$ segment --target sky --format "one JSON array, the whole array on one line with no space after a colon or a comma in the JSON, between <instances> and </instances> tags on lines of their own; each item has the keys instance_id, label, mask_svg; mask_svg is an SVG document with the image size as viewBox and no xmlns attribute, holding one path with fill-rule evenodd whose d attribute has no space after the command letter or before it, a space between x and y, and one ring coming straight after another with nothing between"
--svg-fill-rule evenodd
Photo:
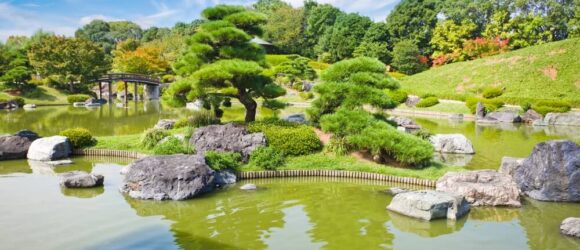
<instances>
[{"instance_id":1,"label":"sky","mask_svg":"<svg viewBox=\"0 0 580 250\"><path fill-rule=\"evenodd\" d=\"M171 27L177 22L190 22L199 17L199 14L204 8L218 4L252 5L257 0L7 0L0 0L0 41L5 41L11 35L31 35L37 30L42 29L46 31L51 31L57 34L70 36L74 35L75 30L95 19L100 19L108 21L121 20L133 21L143 28L154 26L163 27ZM376 21L382 21L400 0L318 0L319 3L329 3L347 12L357 12ZM296 7L303 5L303 0L285 0Z\"/></svg>"}]
</instances>

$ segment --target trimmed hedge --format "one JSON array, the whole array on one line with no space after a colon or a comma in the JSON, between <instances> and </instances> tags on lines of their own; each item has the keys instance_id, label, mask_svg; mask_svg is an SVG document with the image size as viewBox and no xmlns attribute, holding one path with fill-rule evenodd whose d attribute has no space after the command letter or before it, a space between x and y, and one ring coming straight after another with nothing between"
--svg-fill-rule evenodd
<instances>
[{"instance_id":1,"label":"trimmed hedge","mask_svg":"<svg viewBox=\"0 0 580 250\"><path fill-rule=\"evenodd\" d=\"M141 140L141 145L146 149L152 149L163 139L168 136L170 136L169 132L163 129L157 129L153 128L146 131L143 136Z\"/></svg>"},{"instance_id":2,"label":"trimmed hedge","mask_svg":"<svg viewBox=\"0 0 580 250\"><path fill-rule=\"evenodd\" d=\"M488 87L484 89L482 95L484 98L489 99L495 98L501 96L503 93L504 92L502 88L498 87Z\"/></svg>"},{"instance_id":3,"label":"trimmed hedge","mask_svg":"<svg viewBox=\"0 0 580 250\"><path fill-rule=\"evenodd\" d=\"M434 106L438 104L439 104L439 99L436 97L426 97L428 98L421 99L416 105L416 107L423 108Z\"/></svg>"},{"instance_id":4,"label":"trimmed hedge","mask_svg":"<svg viewBox=\"0 0 580 250\"><path fill-rule=\"evenodd\" d=\"M547 100L543 101L539 101L532 105L532 109L537 112L543 115L544 116L548 113L562 113L567 112L571 110L571 105L569 102L552 100Z\"/></svg>"},{"instance_id":5,"label":"trimmed hedge","mask_svg":"<svg viewBox=\"0 0 580 250\"><path fill-rule=\"evenodd\" d=\"M472 97L466 99L466 105L470 110L473 115L476 111L477 105L478 102L482 102L487 112L491 112L495 111L504 106L504 102L498 99L485 99Z\"/></svg>"},{"instance_id":6,"label":"trimmed hedge","mask_svg":"<svg viewBox=\"0 0 580 250\"><path fill-rule=\"evenodd\" d=\"M90 98L91 98L91 96L83 94L74 94L76 95L71 95L67 96L67 100L69 104L72 104L76 102L84 102Z\"/></svg>"},{"instance_id":7,"label":"trimmed hedge","mask_svg":"<svg viewBox=\"0 0 580 250\"><path fill-rule=\"evenodd\" d=\"M89 130L82 128L71 128L73 129L68 129L60 132L59 135L67 137L71 143L74 149L75 148L81 148L88 147L92 146L96 144L96 140L91 134Z\"/></svg>"},{"instance_id":8,"label":"trimmed hedge","mask_svg":"<svg viewBox=\"0 0 580 250\"><path fill-rule=\"evenodd\" d=\"M386 93L392 100L400 104L403 103L405 103L408 97L408 93L402 90L388 90Z\"/></svg>"},{"instance_id":9,"label":"trimmed hedge","mask_svg":"<svg viewBox=\"0 0 580 250\"><path fill-rule=\"evenodd\" d=\"M312 128L305 125L300 125L293 123L276 120L267 120L263 121L254 122L248 125L249 131L253 133L261 132L265 134L268 144L281 152L285 155L296 156L310 154L322 150L322 143Z\"/></svg>"},{"instance_id":10,"label":"trimmed hedge","mask_svg":"<svg viewBox=\"0 0 580 250\"><path fill-rule=\"evenodd\" d=\"M253 151L250 160L249 164L268 170L274 170L283 165L284 165L285 161L284 155L278 150L272 147L260 147Z\"/></svg>"},{"instance_id":11,"label":"trimmed hedge","mask_svg":"<svg viewBox=\"0 0 580 250\"><path fill-rule=\"evenodd\" d=\"M226 152L206 151L205 154L205 159L208 166L214 170L218 171L222 170L229 169L235 170L239 168L241 164L241 155L238 153Z\"/></svg>"}]
</instances>

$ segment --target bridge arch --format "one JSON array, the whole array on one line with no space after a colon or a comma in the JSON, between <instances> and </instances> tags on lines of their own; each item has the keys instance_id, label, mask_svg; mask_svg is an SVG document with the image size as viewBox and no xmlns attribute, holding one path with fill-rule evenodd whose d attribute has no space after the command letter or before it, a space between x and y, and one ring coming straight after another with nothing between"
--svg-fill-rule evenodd
<instances>
[{"instance_id":1,"label":"bridge arch","mask_svg":"<svg viewBox=\"0 0 580 250\"><path fill-rule=\"evenodd\" d=\"M131 73L110 73L101 76L94 81L98 83L99 89L99 98L102 99L102 84L104 83L108 84L108 97L109 103L112 103L112 83L118 81L123 81L125 84L124 99L124 103L127 104L128 102L128 84L133 82L135 91L134 93L138 93L138 84L142 84L145 85L145 99L152 100L158 100L160 95L160 87L162 83L159 77L152 76L148 75ZM134 97L135 101L139 99Z\"/></svg>"}]
</instances>

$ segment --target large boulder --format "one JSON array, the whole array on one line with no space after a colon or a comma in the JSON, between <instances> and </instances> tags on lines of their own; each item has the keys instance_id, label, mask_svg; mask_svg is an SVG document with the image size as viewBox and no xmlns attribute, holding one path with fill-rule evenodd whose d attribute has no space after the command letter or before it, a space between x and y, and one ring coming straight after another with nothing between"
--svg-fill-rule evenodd
<instances>
[{"instance_id":1,"label":"large boulder","mask_svg":"<svg viewBox=\"0 0 580 250\"><path fill-rule=\"evenodd\" d=\"M444 153L465 154L474 154L475 152L472 144L469 139L467 139L464 135L460 134L436 134L430 138L430 140L435 149L436 152Z\"/></svg>"},{"instance_id":2,"label":"large boulder","mask_svg":"<svg viewBox=\"0 0 580 250\"><path fill-rule=\"evenodd\" d=\"M95 174L88 173L83 171L73 171L59 174L59 181L61 186L68 188L89 188L93 187L102 186L104 181L104 176Z\"/></svg>"},{"instance_id":3,"label":"large boulder","mask_svg":"<svg viewBox=\"0 0 580 250\"><path fill-rule=\"evenodd\" d=\"M142 158L137 160L130 165L124 179L124 181L121 191L127 193L130 197L138 199L170 200L183 200L192 198L198 195L212 190L214 185L214 171L207 166L204 157L196 155L168 155L166 156L154 156Z\"/></svg>"},{"instance_id":4,"label":"large boulder","mask_svg":"<svg viewBox=\"0 0 580 250\"><path fill-rule=\"evenodd\" d=\"M215 171L214 176L214 182L216 186L224 186L228 185L235 184L237 180L237 176L236 175L232 170L226 169L227 170Z\"/></svg>"},{"instance_id":5,"label":"large boulder","mask_svg":"<svg viewBox=\"0 0 580 250\"><path fill-rule=\"evenodd\" d=\"M465 200L463 196L439 191L429 190L424 190L420 191L414 191L401 193L394 196L387 209L407 216L425 220L431 220L441 218L445 218L455 220L468 213L470 209L469 203Z\"/></svg>"},{"instance_id":6,"label":"large boulder","mask_svg":"<svg viewBox=\"0 0 580 250\"><path fill-rule=\"evenodd\" d=\"M285 117L282 119L285 121L297 123L304 123L306 122L306 118L305 114L301 113L296 113L298 114L292 114Z\"/></svg>"},{"instance_id":7,"label":"large boulder","mask_svg":"<svg viewBox=\"0 0 580 250\"><path fill-rule=\"evenodd\" d=\"M517 113L513 112L492 112L487 114L483 120L485 122L490 122L509 123L517 123L522 122L522 119Z\"/></svg>"},{"instance_id":8,"label":"large boulder","mask_svg":"<svg viewBox=\"0 0 580 250\"><path fill-rule=\"evenodd\" d=\"M580 218L568 217L570 218L567 218L562 222L560 226L560 230L562 234L575 237L579 237L580 239Z\"/></svg>"},{"instance_id":9,"label":"large boulder","mask_svg":"<svg viewBox=\"0 0 580 250\"><path fill-rule=\"evenodd\" d=\"M36 140L31 144L26 157L30 160L45 161L51 161L60 159L65 158L70 156L72 152L72 147L70 142L68 138L63 136L54 136L50 137L42 138Z\"/></svg>"},{"instance_id":10,"label":"large boulder","mask_svg":"<svg viewBox=\"0 0 580 250\"><path fill-rule=\"evenodd\" d=\"M416 105L421 99L419 96L409 95L406 101L405 100L405 105L409 107L415 107Z\"/></svg>"},{"instance_id":11,"label":"large boulder","mask_svg":"<svg viewBox=\"0 0 580 250\"><path fill-rule=\"evenodd\" d=\"M482 119L485 117L486 113L485 107L482 102L478 102L476 106L476 110L475 115L477 120Z\"/></svg>"},{"instance_id":12,"label":"large boulder","mask_svg":"<svg viewBox=\"0 0 580 250\"><path fill-rule=\"evenodd\" d=\"M555 125L576 126L580 126L580 112L568 112L566 113L548 113L544 119L544 122L548 125Z\"/></svg>"},{"instance_id":13,"label":"large boulder","mask_svg":"<svg viewBox=\"0 0 580 250\"><path fill-rule=\"evenodd\" d=\"M38 139L38 135L31 131L27 130L23 130L13 135L0 136L0 160L25 159L28 152L30 146L34 140Z\"/></svg>"},{"instance_id":14,"label":"large boulder","mask_svg":"<svg viewBox=\"0 0 580 250\"><path fill-rule=\"evenodd\" d=\"M538 113L532 109L530 109L526 111L522 117L522 121L529 124L533 124L536 121L542 120L543 119L542 115Z\"/></svg>"},{"instance_id":15,"label":"large boulder","mask_svg":"<svg viewBox=\"0 0 580 250\"><path fill-rule=\"evenodd\" d=\"M514 175L514 180L523 193L534 199L545 201L563 201L580 202L580 146L571 141L560 140L544 142L537 144L529 157L525 159L520 167L515 170Z\"/></svg>"},{"instance_id":16,"label":"large boulder","mask_svg":"<svg viewBox=\"0 0 580 250\"><path fill-rule=\"evenodd\" d=\"M176 122L176 120L174 119L162 119L157 122L157 123L154 127L154 128L159 129L163 129L168 130L173 129L174 125Z\"/></svg>"},{"instance_id":17,"label":"large boulder","mask_svg":"<svg viewBox=\"0 0 580 250\"><path fill-rule=\"evenodd\" d=\"M499 171L502 174L514 177L515 171L522 165L525 158L504 157L503 156Z\"/></svg>"},{"instance_id":18,"label":"large boulder","mask_svg":"<svg viewBox=\"0 0 580 250\"><path fill-rule=\"evenodd\" d=\"M467 201L473 206L505 206L520 207L520 192L517 186L510 176L504 175L492 170L478 170L480 171L450 172L439 179L436 184L436 190L440 191L453 193L464 196Z\"/></svg>"},{"instance_id":19,"label":"large boulder","mask_svg":"<svg viewBox=\"0 0 580 250\"><path fill-rule=\"evenodd\" d=\"M250 133L245 126L230 124L223 125L212 125L197 129L190 140L190 144L196 149L196 153L200 155L204 155L206 151L231 152L236 152L241 154L243 160L247 161L251 153L260 146L266 146L266 139L263 133Z\"/></svg>"}]
</instances>

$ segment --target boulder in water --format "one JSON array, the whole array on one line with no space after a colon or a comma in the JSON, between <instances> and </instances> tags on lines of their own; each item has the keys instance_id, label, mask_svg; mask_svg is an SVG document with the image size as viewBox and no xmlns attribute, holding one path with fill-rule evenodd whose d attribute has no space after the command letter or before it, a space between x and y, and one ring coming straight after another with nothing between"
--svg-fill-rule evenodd
<instances>
[{"instance_id":1,"label":"boulder in water","mask_svg":"<svg viewBox=\"0 0 580 250\"><path fill-rule=\"evenodd\" d=\"M554 125L575 126L580 126L580 112L568 112L566 113L548 113L544 119L544 122L548 125Z\"/></svg>"},{"instance_id":2,"label":"boulder in water","mask_svg":"<svg viewBox=\"0 0 580 250\"><path fill-rule=\"evenodd\" d=\"M214 185L214 171L207 165L203 156L195 155L169 155L165 156L152 156L139 159L132 163L125 174L124 182L121 191L129 194L132 198L141 199L168 200L183 200L192 198L203 193L211 191Z\"/></svg>"},{"instance_id":3,"label":"boulder in water","mask_svg":"<svg viewBox=\"0 0 580 250\"><path fill-rule=\"evenodd\" d=\"M453 193L464 196L467 201L473 206L505 206L520 207L520 192L517 186L510 176L505 175L492 170L478 170L480 171L450 172L439 179L436 184L436 190L440 191Z\"/></svg>"},{"instance_id":4,"label":"boulder in water","mask_svg":"<svg viewBox=\"0 0 580 250\"><path fill-rule=\"evenodd\" d=\"M93 187L102 186L105 178L101 175L92 174L82 171L73 171L65 173L59 175L60 185L67 188L89 188Z\"/></svg>"},{"instance_id":5,"label":"boulder in water","mask_svg":"<svg viewBox=\"0 0 580 250\"><path fill-rule=\"evenodd\" d=\"M239 188L242 190L257 190L257 186L255 184L249 183L247 184L245 184Z\"/></svg>"},{"instance_id":6,"label":"boulder in water","mask_svg":"<svg viewBox=\"0 0 580 250\"><path fill-rule=\"evenodd\" d=\"M436 152L444 153L465 154L474 154L475 152L473 146L469 140L464 135L460 134L436 134L430 138L430 140L435 149Z\"/></svg>"},{"instance_id":7,"label":"boulder in water","mask_svg":"<svg viewBox=\"0 0 580 250\"><path fill-rule=\"evenodd\" d=\"M531 109L530 109L526 111L522 117L522 121L529 124L533 124L536 121L541 120L543 119L542 115Z\"/></svg>"},{"instance_id":8,"label":"boulder in water","mask_svg":"<svg viewBox=\"0 0 580 250\"><path fill-rule=\"evenodd\" d=\"M223 186L230 185L236 183L237 179L237 178L235 174L232 170L226 169L227 170L216 171L214 175L214 182L216 186Z\"/></svg>"},{"instance_id":9,"label":"boulder in water","mask_svg":"<svg viewBox=\"0 0 580 250\"><path fill-rule=\"evenodd\" d=\"M72 154L72 146L68 138L63 136L52 136L38 139L32 142L28 151L27 156L28 160L47 161L52 161L68 157Z\"/></svg>"},{"instance_id":10,"label":"boulder in water","mask_svg":"<svg viewBox=\"0 0 580 250\"><path fill-rule=\"evenodd\" d=\"M463 196L439 191L429 190L423 190L421 191L414 191L401 193L394 196L387 209L407 216L430 221L434 219L445 218L455 220L468 213L470 209L469 203L465 200Z\"/></svg>"},{"instance_id":11,"label":"boulder in water","mask_svg":"<svg viewBox=\"0 0 580 250\"><path fill-rule=\"evenodd\" d=\"M516 113L512 112L490 112L492 113L488 113L482 121L485 122L490 122L509 123L517 123L522 122L522 118Z\"/></svg>"},{"instance_id":12,"label":"boulder in water","mask_svg":"<svg viewBox=\"0 0 580 250\"><path fill-rule=\"evenodd\" d=\"M13 135L0 136L0 160L25 159L31 144L34 140L38 139L38 135L31 131L27 130L23 130Z\"/></svg>"},{"instance_id":13,"label":"boulder in water","mask_svg":"<svg viewBox=\"0 0 580 250\"><path fill-rule=\"evenodd\" d=\"M560 226L560 230L562 234L569 236L577 237L580 238L580 218L569 217L564 220L563 221Z\"/></svg>"},{"instance_id":14,"label":"boulder in water","mask_svg":"<svg viewBox=\"0 0 580 250\"><path fill-rule=\"evenodd\" d=\"M504 157L503 157L499 171L500 173L513 177L515 172L522 164L524 160L524 158Z\"/></svg>"}]
</instances>

